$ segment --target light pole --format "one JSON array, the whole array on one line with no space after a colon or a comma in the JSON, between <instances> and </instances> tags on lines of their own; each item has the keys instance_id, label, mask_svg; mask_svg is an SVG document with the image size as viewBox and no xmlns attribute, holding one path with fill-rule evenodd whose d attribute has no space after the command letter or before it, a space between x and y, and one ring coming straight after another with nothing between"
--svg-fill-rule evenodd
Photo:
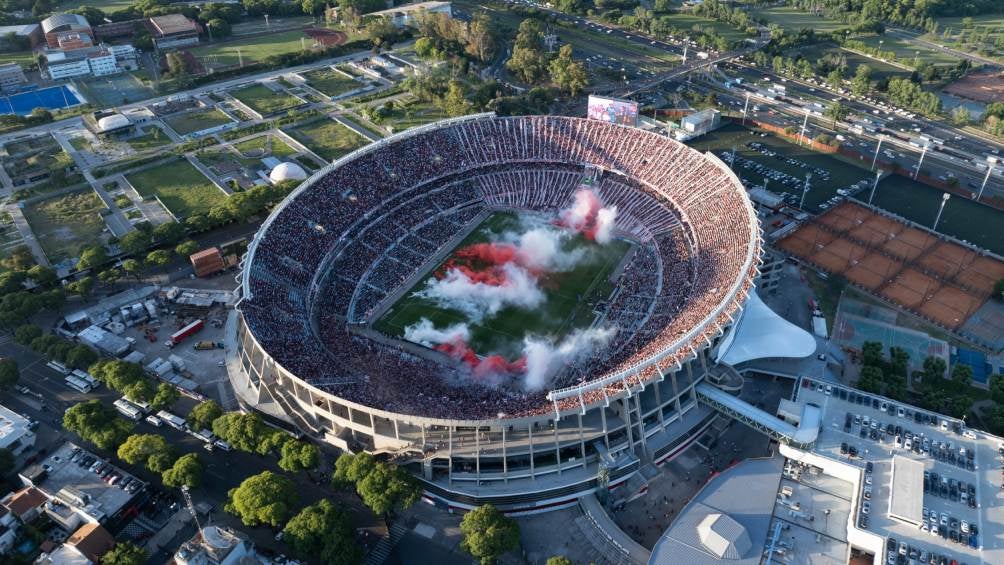
<instances>
[{"instance_id":1,"label":"light pole","mask_svg":"<svg viewBox=\"0 0 1004 565\"><path fill-rule=\"evenodd\" d=\"M913 176L913 179L916 180L918 176L921 169L922 164L929 146L929 142L925 142L917 167Z\"/></svg>"},{"instance_id":2,"label":"light pole","mask_svg":"<svg viewBox=\"0 0 1004 565\"><path fill-rule=\"evenodd\" d=\"M801 196L799 208L804 210L804 203L806 196L810 189L810 181L812 174L807 172L805 179L805 183L803 189L802 198Z\"/></svg>"},{"instance_id":3,"label":"light pole","mask_svg":"<svg viewBox=\"0 0 1004 565\"><path fill-rule=\"evenodd\" d=\"M942 215L942 213L947 202L950 199L951 195L947 192L943 194L939 209L933 225L932 230L936 231L939 222Z\"/></svg>"},{"instance_id":4,"label":"light pole","mask_svg":"<svg viewBox=\"0 0 1004 565\"><path fill-rule=\"evenodd\" d=\"M868 201L869 204L871 204L875 194L879 180L883 172L880 168L876 173L875 179L873 185Z\"/></svg>"},{"instance_id":5,"label":"light pole","mask_svg":"<svg viewBox=\"0 0 1004 565\"><path fill-rule=\"evenodd\" d=\"M884 140L884 136L880 135L878 137L878 144L876 148L870 170L874 170L874 169L881 146Z\"/></svg>"},{"instance_id":6,"label":"light pole","mask_svg":"<svg viewBox=\"0 0 1004 565\"><path fill-rule=\"evenodd\" d=\"M743 119L742 124L745 125L746 117L747 117L749 102L750 94L751 93L747 92L743 112Z\"/></svg>"},{"instance_id":7,"label":"light pole","mask_svg":"<svg viewBox=\"0 0 1004 565\"><path fill-rule=\"evenodd\" d=\"M807 109L805 115L799 138L799 142L798 145L801 146L804 139L806 127L807 127L807 121L809 116L809 112Z\"/></svg>"},{"instance_id":8,"label":"light pole","mask_svg":"<svg viewBox=\"0 0 1004 565\"><path fill-rule=\"evenodd\" d=\"M996 157L992 156L987 158L988 164L987 174L986 174L976 199L978 201L980 200L984 191L986 185L997 161Z\"/></svg>"}]
</instances>

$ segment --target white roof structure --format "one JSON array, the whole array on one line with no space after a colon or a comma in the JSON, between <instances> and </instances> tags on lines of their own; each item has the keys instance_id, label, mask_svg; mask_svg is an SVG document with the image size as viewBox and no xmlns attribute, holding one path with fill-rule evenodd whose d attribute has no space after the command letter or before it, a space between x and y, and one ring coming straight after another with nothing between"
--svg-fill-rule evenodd
<instances>
[{"instance_id":1,"label":"white roof structure","mask_svg":"<svg viewBox=\"0 0 1004 565\"><path fill-rule=\"evenodd\" d=\"M720 559L740 559L751 549L752 545L745 527L740 524L726 514L718 513L713 513L706 516L697 527L698 534L703 546Z\"/></svg>"},{"instance_id":2,"label":"white roof structure","mask_svg":"<svg viewBox=\"0 0 1004 565\"><path fill-rule=\"evenodd\" d=\"M282 162L273 168L269 175L269 180L274 183L290 180L305 180L308 176L302 167L297 164L289 162Z\"/></svg>"},{"instance_id":3,"label":"white roof structure","mask_svg":"<svg viewBox=\"0 0 1004 565\"><path fill-rule=\"evenodd\" d=\"M781 317L768 307L760 298L756 292L751 292L748 298L741 319L724 338L718 350L716 362L734 365L756 359L777 357L798 358L808 357L815 352L817 345L812 335Z\"/></svg>"},{"instance_id":4,"label":"white roof structure","mask_svg":"<svg viewBox=\"0 0 1004 565\"><path fill-rule=\"evenodd\" d=\"M106 116L98 120L97 123L98 127L101 132L106 132L125 127L129 127L130 123L129 119L120 114L111 114L113 115Z\"/></svg>"},{"instance_id":5,"label":"white roof structure","mask_svg":"<svg viewBox=\"0 0 1004 565\"><path fill-rule=\"evenodd\" d=\"M923 522L922 510L923 506L923 497L917 494L923 492L923 474L925 467L923 462L897 455L892 458L892 477L890 493L889 516L917 526Z\"/></svg>"}]
</instances>

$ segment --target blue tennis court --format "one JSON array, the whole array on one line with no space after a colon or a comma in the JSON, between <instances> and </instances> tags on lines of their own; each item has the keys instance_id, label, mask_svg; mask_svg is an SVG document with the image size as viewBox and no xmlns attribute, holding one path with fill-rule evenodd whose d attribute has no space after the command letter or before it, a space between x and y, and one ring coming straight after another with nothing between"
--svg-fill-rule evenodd
<instances>
[{"instance_id":1,"label":"blue tennis court","mask_svg":"<svg viewBox=\"0 0 1004 565\"><path fill-rule=\"evenodd\" d=\"M33 109L40 107L51 110L65 108L77 105L82 102L81 98L71 87L63 86L53 87L7 96L0 98L0 114L8 114L29 115Z\"/></svg>"}]
</instances>

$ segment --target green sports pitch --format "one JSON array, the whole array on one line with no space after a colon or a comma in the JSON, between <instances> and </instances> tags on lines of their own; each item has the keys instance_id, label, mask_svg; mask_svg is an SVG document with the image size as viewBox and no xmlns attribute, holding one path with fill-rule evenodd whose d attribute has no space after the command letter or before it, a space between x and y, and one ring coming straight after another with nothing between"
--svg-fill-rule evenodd
<instances>
[{"instance_id":1,"label":"green sports pitch","mask_svg":"<svg viewBox=\"0 0 1004 565\"><path fill-rule=\"evenodd\" d=\"M486 316L478 323L474 323L461 311L441 306L434 301L415 294L427 288L434 274L455 256L457 250L469 245L491 241L499 234L519 231L522 224L521 215L511 212L496 212L489 216L453 249L445 259L428 272L373 324L378 331L403 339L406 328L427 317L438 330L459 323L467 323L470 331L470 347L480 355L499 354L513 361L521 355L524 337L531 336L549 338L556 342L573 330L588 327L594 322L594 308L598 302L608 298L615 286L608 279L635 243L617 238L604 246L579 235L565 240L564 251L572 252L579 248L584 250L586 259L578 262L571 271L543 274L538 281L546 299L538 309L529 310L513 306L505 307L492 316Z\"/></svg>"}]
</instances>

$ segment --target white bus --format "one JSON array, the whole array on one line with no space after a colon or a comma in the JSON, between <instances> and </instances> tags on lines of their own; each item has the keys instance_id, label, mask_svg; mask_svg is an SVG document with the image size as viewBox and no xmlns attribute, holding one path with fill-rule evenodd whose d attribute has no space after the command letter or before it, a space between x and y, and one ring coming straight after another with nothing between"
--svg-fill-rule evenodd
<instances>
[{"instance_id":1,"label":"white bus","mask_svg":"<svg viewBox=\"0 0 1004 565\"><path fill-rule=\"evenodd\" d=\"M179 430L184 431L186 430L185 420L175 415L163 410L162 410L157 413L157 417L172 427Z\"/></svg>"},{"instance_id":2,"label":"white bus","mask_svg":"<svg viewBox=\"0 0 1004 565\"><path fill-rule=\"evenodd\" d=\"M142 416L140 409L135 406L125 398L122 398L117 400L113 403L114 407L124 416L134 421L138 421Z\"/></svg>"},{"instance_id":3,"label":"white bus","mask_svg":"<svg viewBox=\"0 0 1004 565\"><path fill-rule=\"evenodd\" d=\"M56 361L51 361L47 363L47 366L60 373L64 375L70 375L70 370L62 364Z\"/></svg>"},{"instance_id":4,"label":"white bus","mask_svg":"<svg viewBox=\"0 0 1004 565\"><path fill-rule=\"evenodd\" d=\"M88 382L78 378L71 375L66 377L65 382L67 386L82 393L87 393L91 392L92 388Z\"/></svg>"},{"instance_id":5,"label":"white bus","mask_svg":"<svg viewBox=\"0 0 1004 565\"><path fill-rule=\"evenodd\" d=\"M71 372L71 375L76 377L87 382L91 385L92 389L97 387L101 384L93 376L86 372L78 369L76 369Z\"/></svg>"}]
</instances>

